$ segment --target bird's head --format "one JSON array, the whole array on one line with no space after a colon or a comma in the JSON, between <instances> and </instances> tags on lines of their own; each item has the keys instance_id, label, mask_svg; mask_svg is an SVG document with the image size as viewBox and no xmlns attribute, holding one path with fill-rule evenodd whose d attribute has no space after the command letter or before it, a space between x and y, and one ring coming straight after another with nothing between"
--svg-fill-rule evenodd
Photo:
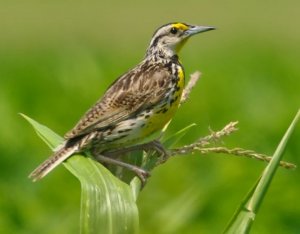
<instances>
[{"instance_id":1,"label":"bird's head","mask_svg":"<svg viewBox=\"0 0 300 234\"><path fill-rule=\"evenodd\" d=\"M196 34L207 31L215 29L214 27L204 26L199 26L191 25L183 23L171 23L164 25L157 29L154 34L151 41L147 51L147 56L156 53L164 54L167 56L172 56L178 53L187 40L187 39Z\"/></svg>"}]
</instances>

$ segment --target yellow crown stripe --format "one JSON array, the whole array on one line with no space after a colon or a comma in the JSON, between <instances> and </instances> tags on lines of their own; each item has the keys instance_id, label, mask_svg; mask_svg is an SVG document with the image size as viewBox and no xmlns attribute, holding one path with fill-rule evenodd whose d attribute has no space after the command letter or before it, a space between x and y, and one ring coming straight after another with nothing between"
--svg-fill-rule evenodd
<instances>
[{"instance_id":1,"label":"yellow crown stripe","mask_svg":"<svg viewBox=\"0 0 300 234\"><path fill-rule=\"evenodd\" d=\"M173 26L171 27L174 27L178 29L185 30L189 29L188 28L188 26L184 24L180 23L175 23L171 25Z\"/></svg>"}]
</instances>

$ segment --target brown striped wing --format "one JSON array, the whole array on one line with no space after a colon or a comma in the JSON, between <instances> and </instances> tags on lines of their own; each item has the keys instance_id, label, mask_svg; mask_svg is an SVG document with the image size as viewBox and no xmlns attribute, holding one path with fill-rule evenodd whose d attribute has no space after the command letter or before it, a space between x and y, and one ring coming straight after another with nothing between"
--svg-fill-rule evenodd
<instances>
[{"instance_id":1,"label":"brown striped wing","mask_svg":"<svg viewBox=\"0 0 300 234\"><path fill-rule=\"evenodd\" d=\"M144 69L134 69L122 76L116 81L112 85L106 92L102 99L101 99L90 109L86 113L72 130L65 135L66 140L72 138L89 133L97 129L105 128L113 125L121 121L137 114L142 110L146 109L162 101L165 96L172 78L172 76L167 68L163 67L158 67L158 65L148 68L147 72L138 72Z\"/></svg>"}]
</instances>

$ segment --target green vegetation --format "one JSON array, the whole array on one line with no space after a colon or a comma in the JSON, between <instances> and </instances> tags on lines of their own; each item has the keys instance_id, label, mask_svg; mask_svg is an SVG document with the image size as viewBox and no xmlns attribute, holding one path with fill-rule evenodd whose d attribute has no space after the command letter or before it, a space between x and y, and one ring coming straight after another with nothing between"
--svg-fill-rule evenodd
<instances>
[{"instance_id":1,"label":"green vegetation","mask_svg":"<svg viewBox=\"0 0 300 234\"><path fill-rule=\"evenodd\" d=\"M129 234L138 233L139 225L138 209L136 203L137 197L141 189L142 182L136 176L127 184L113 176L109 170L91 158L80 155L74 155L62 164L81 182L81 201L80 224L80 233L92 234L101 233L120 233ZM289 139L300 117L300 109L278 146L270 162L257 182L240 206L236 213L227 227L225 232L229 234L249 233L252 225L271 182L279 165ZM63 139L47 127L22 114L22 115L32 126L41 139L53 150L61 143ZM226 126L223 131L213 132L207 137L201 138L194 143L192 149L197 149L201 152L208 147L201 147L203 141L205 145L210 144L208 139L210 138L214 141L220 140L221 135L228 135L236 128ZM154 152L145 152L141 161L143 168L147 168L150 172L157 163L160 159L158 155ZM166 141L163 141L165 146L169 145L173 145L194 125L190 125L176 133ZM188 154L188 146L184 146L178 149L183 150L184 154ZM172 151L178 152L178 150L167 149L169 157ZM176 216L172 216L176 222ZM131 155L136 157L138 155ZM165 132L166 128L162 131Z\"/></svg>"},{"instance_id":2,"label":"green vegetation","mask_svg":"<svg viewBox=\"0 0 300 234\"><path fill-rule=\"evenodd\" d=\"M38 183L33 183L26 178L31 170L52 152L32 133L31 128L19 117L18 112L25 113L50 127L61 135L72 127L86 109L90 107L116 77L140 61L155 27L167 22L177 20L199 24L216 26L218 30L192 39L181 52L181 59L188 74L200 69L203 74L188 102L181 107L168 130L169 135L194 122L198 124L181 140L180 144L192 142L197 136L208 134L208 127L218 129L230 121L239 120L239 131L223 141L226 146L239 146L272 155L280 139L299 107L300 68L298 63L300 53L298 24L300 3L294 0L270 2L206 1L199 2L191 1L152 1L148 3L120 2L113 5L103 2L50 1L46 2L30 1L24 2L14 0L0 2L0 111L1 115L0 136L0 171L1 175L0 188L0 233L79 233L80 183L62 166ZM262 172L266 164L250 159L216 155L202 157L196 154L189 157L175 158L154 170L148 184L140 194L138 200L141 233L221 233L244 196ZM299 180L300 172L278 168L276 175L261 207L252 228L253 233L297 233L300 229L300 206L296 205L300 192ZM284 159L299 164L300 133L298 125L287 146Z\"/></svg>"}]
</instances>

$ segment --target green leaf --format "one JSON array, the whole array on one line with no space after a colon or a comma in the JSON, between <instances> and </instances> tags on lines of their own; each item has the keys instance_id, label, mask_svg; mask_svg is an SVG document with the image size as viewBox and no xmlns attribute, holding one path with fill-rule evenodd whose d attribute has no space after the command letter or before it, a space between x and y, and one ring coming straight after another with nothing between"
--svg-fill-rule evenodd
<instances>
[{"instance_id":1,"label":"green leaf","mask_svg":"<svg viewBox=\"0 0 300 234\"><path fill-rule=\"evenodd\" d=\"M130 185L132 192L134 200L136 201L140 191L141 191L142 187L142 184L140 179L136 176L131 180Z\"/></svg>"},{"instance_id":2,"label":"green leaf","mask_svg":"<svg viewBox=\"0 0 300 234\"><path fill-rule=\"evenodd\" d=\"M67 160L64 164L67 169L76 177L78 178L81 184L81 197L80 230L80 234L88 234L105 233L110 234L115 233L130 234L138 233L139 224L138 211L136 203L136 198L138 195L139 182L135 181L131 187L117 178L101 164L87 157L79 155L74 155ZM53 149L59 145L64 139L58 135L46 126L42 125L25 115L21 114L33 127L41 139L45 141L48 146Z\"/></svg>"},{"instance_id":3,"label":"green leaf","mask_svg":"<svg viewBox=\"0 0 300 234\"><path fill-rule=\"evenodd\" d=\"M263 172L261 176L258 181L253 188L248 194L244 200L235 214L233 218L227 227L224 233L230 234L234 234L249 233L249 232L263 200L274 176L280 161L282 157L288 141L300 117L300 110L299 110L291 124L282 139L273 155L272 159Z\"/></svg>"},{"instance_id":4,"label":"green leaf","mask_svg":"<svg viewBox=\"0 0 300 234\"><path fill-rule=\"evenodd\" d=\"M56 147L62 143L64 139L60 136L47 127L43 125L32 119L24 114L20 113L20 115L28 121L32 126L39 137L48 145L50 149L54 150Z\"/></svg>"},{"instance_id":5,"label":"green leaf","mask_svg":"<svg viewBox=\"0 0 300 234\"><path fill-rule=\"evenodd\" d=\"M174 146L178 141L179 143L179 140L183 138L190 129L196 126L196 124L194 123L191 124L182 129L178 131L174 134L167 138L168 139L163 140L163 144L166 148L170 148Z\"/></svg>"},{"instance_id":6,"label":"green leaf","mask_svg":"<svg viewBox=\"0 0 300 234\"><path fill-rule=\"evenodd\" d=\"M70 171L80 180L82 189L81 196L81 215L80 219L81 227L81 233L109 233L138 233L138 227L139 223L138 216L138 211L133 194L129 186L114 176L105 167L89 158L75 155L65 163L66 168Z\"/></svg>"}]
</instances>

